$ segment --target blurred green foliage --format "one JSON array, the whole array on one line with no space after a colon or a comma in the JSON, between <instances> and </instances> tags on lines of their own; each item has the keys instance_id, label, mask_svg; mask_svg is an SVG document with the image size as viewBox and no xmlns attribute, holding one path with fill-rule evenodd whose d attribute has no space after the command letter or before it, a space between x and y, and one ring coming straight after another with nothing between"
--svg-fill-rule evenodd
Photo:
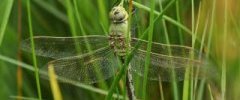
<instances>
[{"instance_id":1,"label":"blurred green foliage","mask_svg":"<svg viewBox=\"0 0 240 100\"><path fill-rule=\"evenodd\" d=\"M211 95L216 99L223 97L226 99L237 100L239 97L240 92L239 87L240 87L239 82L240 52L240 34L239 9L240 2L236 0L231 0L227 1L227 13L224 13L224 0L221 0L216 2L205 0L194 0L195 23L198 28L197 33L197 40L205 39L204 46L204 51L215 64L214 68L221 73L226 71L226 80L222 81L218 80L213 82L214 83L210 90L213 94L209 93L208 83L204 84L203 91L203 95L195 98L210 99ZM72 36L67 13L66 4L64 0L30 0L31 4L32 22L33 32L35 36L41 35L48 36ZM81 24L75 22L77 35L83 35L82 31L89 35L107 35L109 23L108 13L112 7L116 5L117 0L97 0L76 0L77 2ZM1 0L0 7L0 54L10 58L17 59L20 41L18 39L18 11L19 8L17 0L14 2L11 0ZM191 46L192 40L192 35L165 19L161 17L154 24L153 41L164 43L168 43L163 33L167 31L169 38L171 44L175 44ZM6 100L10 98L10 96L17 96L17 66L0 60L0 99ZM191 30L191 15L192 5L191 0L174 0L178 2L171 6L164 14L181 24ZM105 96L74 86L62 83L60 84L64 100L71 100L80 99L84 100L99 99L104 99ZM138 38L147 28L149 24L149 12L141 8L136 7L136 11L133 15L132 21L133 29L136 29L132 34ZM37 98L37 89L33 72L23 69L23 79L22 96L25 97ZM21 39L25 39L29 37L29 31L26 0L20 0L22 4L22 18L21 31L22 35ZM148 82L147 99L160 99L159 82ZM41 86L43 99L53 99L50 88L49 82L41 77ZM173 99L172 87L169 82L163 82L162 84L164 97L166 100ZM22 61L31 65L32 61L30 54L22 52ZM47 58L37 57L39 66L44 66L49 59ZM178 83L180 99L182 98L183 81ZM135 0L139 3L146 6L150 5L149 0ZM160 2L156 2L155 10L160 12ZM162 4L163 8L172 0L163 0ZM201 41L197 41L196 46L197 50L202 45ZM137 95L140 96L141 88L136 86ZM206 35L204 38L204 26L208 25ZM163 20L165 20L167 28L164 28L163 24ZM226 82L225 91L224 86L220 86ZM92 85L98 87L99 83ZM206 46L208 41L211 46ZM106 84L110 87L110 81ZM127 2L124 6L128 7ZM222 96L225 92L226 97ZM227 15L227 19L223 17ZM223 54L225 49L225 57ZM222 70L225 66L226 70ZM196 23L198 19L199 23ZM223 79L220 75L219 77Z\"/></svg>"}]
</instances>

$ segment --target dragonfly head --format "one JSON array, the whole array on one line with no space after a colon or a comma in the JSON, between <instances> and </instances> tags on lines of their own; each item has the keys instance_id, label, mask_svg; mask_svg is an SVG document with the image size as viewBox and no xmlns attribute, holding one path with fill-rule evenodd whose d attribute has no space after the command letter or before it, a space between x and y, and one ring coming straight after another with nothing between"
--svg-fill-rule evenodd
<instances>
[{"instance_id":1,"label":"dragonfly head","mask_svg":"<svg viewBox=\"0 0 240 100\"><path fill-rule=\"evenodd\" d=\"M125 22L128 18L128 14L124 7L122 6L115 6L117 7L113 7L112 10L111 10L109 15L111 20L112 20L113 23L120 23Z\"/></svg>"}]
</instances>

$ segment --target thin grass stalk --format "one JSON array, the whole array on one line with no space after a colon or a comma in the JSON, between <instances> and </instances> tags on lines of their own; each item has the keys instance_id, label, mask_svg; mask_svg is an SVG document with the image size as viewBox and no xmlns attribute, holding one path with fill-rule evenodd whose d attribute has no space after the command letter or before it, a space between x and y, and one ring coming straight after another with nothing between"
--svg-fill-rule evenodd
<instances>
[{"instance_id":1,"label":"thin grass stalk","mask_svg":"<svg viewBox=\"0 0 240 100\"><path fill-rule=\"evenodd\" d=\"M213 94L212 91L211 86L209 84L207 85L209 92L209 94ZM214 100L213 95L210 95L210 100Z\"/></svg>"},{"instance_id":2,"label":"thin grass stalk","mask_svg":"<svg viewBox=\"0 0 240 100\"><path fill-rule=\"evenodd\" d=\"M126 98L123 98L124 100L127 99L127 95L125 83L125 79L121 79L123 80L120 80L118 86L116 88L116 92L120 91L120 93L118 94L120 94L124 97ZM122 67L122 66L120 63L118 66Z\"/></svg>"},{"instance_id":3,"label":"thin grass stalk","mask_svg":"<svg viewBox=\"0 0 240 100\"><path fill-rule=\"evenodd\" d=\"M204 97L203 94L204 93L206 80L204 78L202 81L201 79L200 85L198 91L198 93L194 99L195 100L203 100L203 96ZM204 99L205 99L206 98L204 98Z\"/></svg>"},{"instance_id":4,"label":"thin grass stalk","mask_svg":"<svg viewBox=\"0 0 240 100\"><path fill-rule=\"evenodd\" d=\"M164 97L162 84L161 77L159 75L159 81L160 79L159 84L159 88L160 92L161 100L164 100Z\"/></svg>"},{"instance_id":5,"label":"thin grass stalk","mask_svg":"<svg viewBox=\"0 0 240 100\"><path fill-rule=\"evenodd\" d=\"M173 24L180 28L190 35L192 35L192 34L191 30L187 28L187 27L180 23L176 21L170 17L169 17L165 15L161 16L164 17L162 18ZM150 12L150 8L143 5L139 3L133 1L133 5L139 8L147 11ZM175 0L171 0L173 1L170 1L168 5L165 7L167 8L171 6L173 2L174 4ZM157 11L154 11L154 15L155 14L159 16L163 14Z\"/></svg>"},{"instance_id":6,"label":"thin grass stalk","mask_svg":"<svg viewBox=\"0 0 240 100\"><path fill-rule=\"evenodd\" d=\"M72 36L75 36L73 37L77 36L76 26L73 11L74 13L71 2L68 0L67 0L65 1L67 6L66 5L67 11L67 13L70 26ZM77 40L73 40L75 41L75 45L77 52L79 52L80 54L81 50L81 49L77 43L79 42Z\"/></svg>"},{"instance_id":7,"label":"thin grass stalk","mask_svg":"<svg viewBox=\"0 0 240 100\"><path fill-rule=\"evenodd\" d=\"M147 87L147 81L149 80L147 80L149 68L150 63L151 59L151 55L150 55L152 47L152 39L153 35L154 23L154 14L155 4L155 0L151 0L151 5L150 16L150 20L149 18L150 22L149 25L148 40L147 49L146 58L145 62L146 60L144 67L145 65L144 69L143 88L143 100L146 100L147 96L146 98L147 94L146 95Z\"/></svg>"},{"instance_id":8,"label":"thin grass stalk","mask_svg":"<svg viewBox=\"0 0 240 100\"><path fill-rule=\"evenodd\" d=\"M198 29L200 16L197 17L197 21L195 24L195 8L194 4L195 4L194 0L192 0L192 29L193 33L192 38L192 46L193 50L191 52L191 59L193 59L196 57L194 56L199 56L201 55L195 55L194 53L196 41L198 32ZM194 81L195 81L197 85L197 80L194 80L194 76L196 79L198 76L199 68L196 69L197 74L196 72L196 74L194 73L195 69L194 70L194 65L191 64L190 67L191 65L190 70L190 80L191 78L190 83L190 100L193 100L194 98L195 93L194 88ZM201 0L200 2L199 6L200 5L198 9L198 12L200 12L201 8ZM199 51L201 52L200 49ZM196 27L195 25L196 23ZM198 65L197 67L199 67Z\"/></svg>"},{"instance_id":9,"label":"thin grass stalk","mask_svg":"<svg viewBox=\"0 0 240 100\"><path fill-rule=\"evenodd\" d=\"M193 34L192 32L192 48L195 49L195 43L197 36L197 32L199 21L198 23L195 23L195 1L193 0L191 0L191 4L192 6L191 10L192 18L192 26L191 26ZM190 91L190 100L193 100L193 93L194 95L193 91L194 93L193 89L194 89L193 83L194 79L193 81L194 75L193 77L194 73L193 71L195 71L193 67L194 65L191 64L190 66L191 66L189 69L190 75L188 74L190 78L188 78L186 79L190 79L190 85L189 89L190 87L189 93ZM194 56L197 56L195 55L194 54L194 50L192 50L191 53L191 59L194 59ZM194 25L196 24L196 26Z\"/></svg>"},{"instance_id":10,"label":"thin grass stalk","mask_svg":"<svg viewBox=\"0 0 240 100\"><path fill-rule=\"evenodd\" d=\"M212 10L211 15L211 20L210 18L211 23L210 21L209 35L208 37L207 48L208 48L206 53L206 57L208 58L210 54L209 54L211 50L210 51L211 47L210 48L212 39L213 32L213 28L215 21L216 6L216 0L213 0Z\"/></svg>"},{"instance_id":11,"label":"thin grass stalk","mask_svg":"<svg viewBox=\"0 0 240 100\"><path fill-rule=\"evenodd\" d=\"M207 19L205 23L206 23L203 31L202 39L200 48L199 52L200 50L199 54L201 55L199 55L199 59L202 59L201 56L203 53L202 52L204 48L204 44L206 37L207 31L209 24L209 16L207 16ZM200 85L199 89L200 87L198 94L198 96L202 95L202 94L203 90L202 92L203 89L201 88L205 88L201 85L205 84L202 82L205 82L205 79L203 79L200 84ZM194 91L198 90L197 89L197 84L198 80L196 79L195 78ZM196 77L198 77L199 72L199 68L198 67ZM210 67L208 66L202 66L205 67ZM195 94L194 94L194 97L197 95ZM194 98L192 98L194 99L196 98Z\"/></svg>"},{"instance_id":12,"label":"thin grass stalk","mask_svg":"<svg viewBox=\"0 0 240 100\"><path fill-rule=\"evenodd\" d=\"M119 98L120 92L118 87L116 90L117 98ZM123 100L125 100L124 98ZM124 97L125 97L125 96L124 95Z\"/></svg>"},{"instance_id":13,"label":"thin grass stalk","mask_svg":"<svg viewBox=\"0 0 240 100\"><path fill-rule=\"evenodd\" d=\"M202 67L200 66L196 66L196 68L197 69L192 68L191 73L191 92L192 94L190 96L190 100L195 100L195 96L197 87L198 80L197 79L199 72L199 67ZM201 13L201 2L200 2L198 10L198 13L197 20L195 28L193 37L192 42L192 47L195 48L196 40L198 33L200 19ZM199 56L199 60L201 60L201 56L204 43L204 38L200 38L202 39L200 43L202 44L200 44L202 48L200 48L199 53L199 55L194 55L194 50L191 51L192 60L193 58L194 60L194 56ZM206 29L208 27L205 27L205 31ZM196 70L196 74L194 73L195 71ZM205 21L208 22L208 21L209 20Z\"/></svg>"},{"instance_id":14,"label":"thin grass stalk","mask_svg":"<svg viewBox=\"0 0 240 100\"><path fill-rule=\"evenodd\" d=\"M138 75L137 75L133 78L135 78L134 83L134 84L136 88L135 87L135 92L136 96L142 95L141 94L142 87L141 89L142 80L141 82L142 77ZM144 32L139 28L137 28L137 32L138 34L137 33L136 35L136 39L139 33L140 33ZM137 22L137 27L140 27L142 25L138 23Z\"/></svg>"},{"instance_id":15,"label":"thin grass stalk","mask_svg":"<svg viewBox=\"0 0 240 100\"><path fill-rule=\"evenodd\" d=\"M190 66L186 68L185 74L185 78L183 86L183 95L182 99L185 100L189 100L189 96L190 94L190 99L192 99L192 91L191 84L192 82L190 81L191 77L190 76L193 70L192 69L193 64L192 66L192 64L187 66ZM191 28L192 32L191 30L192 38L192 47L194 48L195 43L194 45L193 41L195 41L195 36L194 32L195 34L195 28L194 30L195 26L195 18L194 13L195 15L194 8L194 0L191 0L191 14L192 12L191 20L192 24L191 22ZM193 53L190 54L191 58L193 58Z\"/></svg>"},{"instance_id":16,"label":"thin grass stalk","mask_svg":"<svg viewBox=\"0 0 240 100\"><path fill-rule=\"evenodd\" d=\"M222 66L221 81L221 94L222 92L221 96L222 100L225 100L226 99L225 94L226 96L226 66L227 68L226 61L226 48L227 36L226 38L228 30L227 29L228 25L227 27L228 23L228 16L227 14L228 10L227 12L228 7L228 3L227 0L224 0L224 28L223 33L224 31L223 36L223 44L224 42L223 46L222 50L223 48L222 55Z\"/></svg>"},{"instance_id":17,"label":"thin grass stalk","mask_svg":"<svg viewBox=\"0 0 240 100\"><path fill-rule=\"evenodd\" d=\"M18 17L17 22L18 20L17 32L18 36L17 34L18 42L17 59L20 61L22 61L22 52L20 48L21 47L21 43L22 37L21 39L22 35L22 0L18 0ZM22 96L23 92L23 81L22 68L19 66L18 65L17 72L17 96Z\"/></svg>"},{"instance_id":18,"label":"thin grass stalk","mask_svg":"<svg viewBox=\"0 0 240 100\"><path fill-rule=\"evenodd\" d=\"M40 85L39 70L37 66L37 61L36 57L35 48L33 37L34 36L33 33L32 23L31 12L30 0L27 0L27 6L28 20L29 28L30 36L31 46L32 56L34 68L35 74L36 83L37 87L37 91L39 100L42 100L41 88Z\"/></svg>"},{"instance_id":19,"label":"thin grass stalk","mask_svg":"<svg viewBox=\"0 0 240 100\"><path fill-rule=\"evenodd\" d=\"M209 58L210 53L211 49L211 44L213 32L213 27L215 24L215 20L216 6L216 0L213 0L212 3L212 8L210 22L211 20L210 25L208 38L207 42L208 40L207 44L207 48L208 48L206 52L206 58ZM211 88L210 84L208 89L210 94L209 94L212 98L213 95L211 91L211 90L210 86Z\"/></svg>"},{"instance_id":20,"label":"thin grass stalk","mask_svg":"<svg viewBox=\"0 0 240 100\"><path fill-rule=\"evenodd\" d=\"M122 82L122 87L120 87L122 90L122 94L125 98L124 99L128 100L132 100L132 94L128 92L130 91L127 90L129 86L127 86L127 81L126 77L127 77L125 73L124 75L124 77L118 82ZM121 65L118 65L122 67L123 65L122 66L123 62L121 62ZM124 72L126 73L128 72ZM118 89L117 87L116 89ZM128 65L128 67L129 67L129 66Z\"/></svg>"},{"instance_id":21,"label":"thin grass stalk","mask_svg":"<svg viewBox=\"0 0 240 100\"><path fill-rule=\"evenodd\" d=\"M179 100L178 89L178 87L176 79L176 70L175 72L173 62L171 59L171 62L169 66L171 70L171 83L173 87L173 90L174 100ZM163 20L164 31L166 32L164 32L167 44L170 45L171 44L169 38L167 30L167 26L166 25L165 20ZM172 56L172 51L170 47L167 48L168 52L168 55L171 56Z\"/></svg>"},{"instance_id":22,"label":"thin grass stalk","mask_svg":"<svg viewBox=\"0 0 240 100\"><path fill-rule=\"evenodd\" d=\"M161 100L164 100L164 94L162 86L161 76L159 74L159 81L160 79L159 84L159 88L160 92ZM160 9L161 9L160 11L162 11L163 8L162 7L162 5L161 0L159 0ZM165 28L165 30L166 30L166 29Z\"/></svg>"},{"instance_id":23,"label":"thin grass stalk","mask_svg":"<svg viewBox=\"0 0 240 100\"><path fill-rule=\"evenodd\" d=\"M176 73L174 69L174 66L172 60L171 61L171 66L170 64L171 74L171 78L172 82L171 83L173 87L174 100L178 100L179 99L178 92L178 88L176 78ZM169 45L171 44L169 39L168 32L166 24L166 22L163 18L162 22L164 29L164 34L166 39L166 43ZM172 56L172 51L170 47L168 48L167 48L169 56ZM160 9L164 9L162 7L162 3L160 1Z\"/></svg>"},{"instance_id":24,"label":"thin grass stalk","mask_svg":"<svg viewBox=\"0 0 240 100\"><path fill-rule=\"evenodd\" d=\"M58 82L56 77L57 77L54 70L54 66L53 65L49 65L48 68L48 72L51 88L54 99L55 100L62 100L62 96L61 91L59 87Z\"/></svg>"},{"instance_id":25,"label":"thin grass stalk","mask_svg":"<svg viewBox=\"0 0 240 100\"><path fill-rule=\"evenodd\" d=\"M98 10L100 13L100 21L102 24L104 29L108 29L108 18L105 17L108 16L107 11L106 13L106 9L104 5L105 1L103 0L97 0L98 2L97 1L98 7L99 10Z\"/></svg>"},{"instance_id":26,"label":"thin grass stalk","mask_svg":"<svg viewBox=\"0 0 240 100\"><path fill-rule=\"evenodd\" d=\"M0 46L1 46L5 32L9 18L11 11L13 3L13 0L6 0L1 2L9 2L6 4L6 8L5 12L1 12L3 17L2 22L1 24L0 22Z\"/></svg>"},{"instance_id":27,"label":"thin grass stalk","mask_svg":"<svg viewBox=\"0 0 240 100\"><path fill-rule=\"evenodd\" d=\"M178 92L178 88L176 80L176 78L175 69L174 71L172 60L171 62L171 76L172 82L171 82L173 87L174 99L177 100L178 100L179 96ZM167 44L171 44L170 43L167 30L166 25L167 24L164 24L165 23L165 19L163 19L163 22L164 27L166 40ZM175 5L177 1L175 0L173 0L169 3L170 4L165 7L169 7L172 2L172 5L175 1ZM171 48L167 48L170 56L172 55L171 50ZM181 29L179 28L178 28L179 30ZM178 33L181 34L183 33ZM160 5L162 5L161 3Z\"/></svg>"},{"instance_id":28,"label":"thin grass stalk","mask_svg":"<svg viewBox=\"0 0 240 100\"><path fill-rule=\"evenodd\" d=\"M175 4L176 8L176 14L177 20L179 23L183 23L181 22L180 11L180 6L179 8L180 3L179 5L180 1L178 0L176 0ZM182 31L179 27L177 28L180 40L180 44L183 45L184 40L183 39L183 32Z\"/></svg>"}]
</instances>

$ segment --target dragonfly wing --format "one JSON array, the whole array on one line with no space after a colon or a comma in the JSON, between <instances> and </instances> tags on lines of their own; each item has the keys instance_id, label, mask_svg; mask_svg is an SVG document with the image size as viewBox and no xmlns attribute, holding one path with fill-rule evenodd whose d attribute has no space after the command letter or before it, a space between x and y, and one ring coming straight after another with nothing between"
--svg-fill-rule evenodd
<instances>
[{"instance_id":1,"label":"dragonfly wing","mask_svg":"<svg viewBox=\"0 0 240 100\"><path fill-rule=\"evenodd\" d=\"M210 74L206 74L208 73L215 72L215 70L208 68L210 67L207 61L202 56L202 55L192 48L187 46L173 45L164 44L160 43L153 42L151 51L150 56L150 61L148 78L152 80L158 80L161 78L162 81L170 81L171 79L171 75L172 69L174 69L176 77L176 79L180 81L184 79L184 77L185 71L187 67L192 67L193 71L192 75L196 75L196 73L199 73L198 78L204 77ZM141 77L143 75L144 71L146 52L148 42L144 40L136 39L138 38L133 38L131 42L131 46L136 46L139 42L139 46L140 45L131 62L133 71L138 73ZM190 57L192 50L194 54L194 58L192 60ZM202 58L203 59L198 59L198 58Z\"/></svg>"},{"instance_id":2,"label":"dragonfly wing","mask_svg":"<svg viewBox=\"0 0 240 100\"><path fill-rule=\"evenodd\" d=\"M194 78L197 73L200 74L196 77L198 78L202 78L205 77L207 69L206 66L206 64L200 60L195 60L186 58L169 56L165 55L158 54L154 53L150 53L150 62L148 74L148 79L152 80L171 81L172 73L174 70L176 78L175 76L176 81L180 81L184 80L184 75L187 67L191 67L193 73L190 74L193 76ZM142 50L137 50L137 51L134 56L130 63L132 67L132 71L136 73L141 76L143 76L146 60L146 58L147 52Z\"/></svg>"},{"instance_id":3,"label":"dragonfly wing","mask_svg":"<svg viewBox=\"0 0 240 100\"><path fill-rule=\"evenodd\" d=\"M33 37L34 42L35 46L35 51L37 55L47 57L58 59L59 58L74 56L79 55L86 53L87 53L91 50L93 51L99 49L99 48L108 46L108 38L107 36L95 35L91 35L89 36L68 37L60 37L42 36L37 36ZM31 44L30 39L27 39L22 42L22 47L21 47L24 51L31 52ZM88 47L90 47L90 50L88 50Z\"/></svg>"},{"instance_id":4,"label":"dragonfly wing","mask_svg":"<svg viewBox=\"0 0 240 100\"><path fill-rule=\"evenodd\" d=\"M97 49L94 53L90 53L80 56L68 57L60 59L55 60L48 63L49 64L53 65L57 76L68 80L71 80L88 84L94 83L105 80L113 76L115 73L117 69L117 65L116 67L117 61L117 57L115 57L114 53L108 48L102 48L98 50Z\"/></svg>"},{"instance_id":5,"label":"dragonfly wing","mask_svg":"<svg viewBox=\"0 0 240 100\"><path fill-rule=\"evenodd\" d=\"M194 55L197 55L197 57L202 56L198 53L199 52L195 50L191 47L178 45L172 45L160 43L154 42L152 42L152 47L151 52L165 55L169 55L171 53L172 56L185 57L187 58L190 57L191 52L194 51ZM132 46L136 46L139 42L139 46L140 45L138 49L144 50L147 51L147 49L148 41L143 40L135 38L132 38L131 45Z\"/></svg>"}]
</instances>

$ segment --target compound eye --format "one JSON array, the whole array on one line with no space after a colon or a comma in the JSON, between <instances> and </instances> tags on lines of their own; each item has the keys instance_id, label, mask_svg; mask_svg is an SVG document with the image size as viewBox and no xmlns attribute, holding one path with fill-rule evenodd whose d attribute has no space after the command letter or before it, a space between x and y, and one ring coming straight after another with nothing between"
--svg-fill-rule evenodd
<instances>
[{"instance_id":1,"label":"compound eye","mask_svg":"<svg viewBox=\"0 0 240 100\"><path fill-rule=\"evenodd\" d=\"M115 11L117 12L114 12L114 16L115 15L119 14L119 11Z\"/></svg>"},{"instance_id":2,"label":"compound eye","mask_svg":"<svg viewBox=\"0 0 240 100\"><path fill-rule=\"evenodd\" d=\"M116 17L117 22L118 21L122 21L125 17L125 14L123 13L119 13Z\"/></svg>"},{"instance_id":3,"label":"compound eye","mask_svg":"<svg viewBox=\"0 0 240 100\"><path fill-rule=\"evenodd\" d=\"M119 10L119 9L117 10L113 13L115 17L116 22L117 21L123 21L121 20L125 19L126 15L125 11Z\"/></svg>"}]
</instances>

